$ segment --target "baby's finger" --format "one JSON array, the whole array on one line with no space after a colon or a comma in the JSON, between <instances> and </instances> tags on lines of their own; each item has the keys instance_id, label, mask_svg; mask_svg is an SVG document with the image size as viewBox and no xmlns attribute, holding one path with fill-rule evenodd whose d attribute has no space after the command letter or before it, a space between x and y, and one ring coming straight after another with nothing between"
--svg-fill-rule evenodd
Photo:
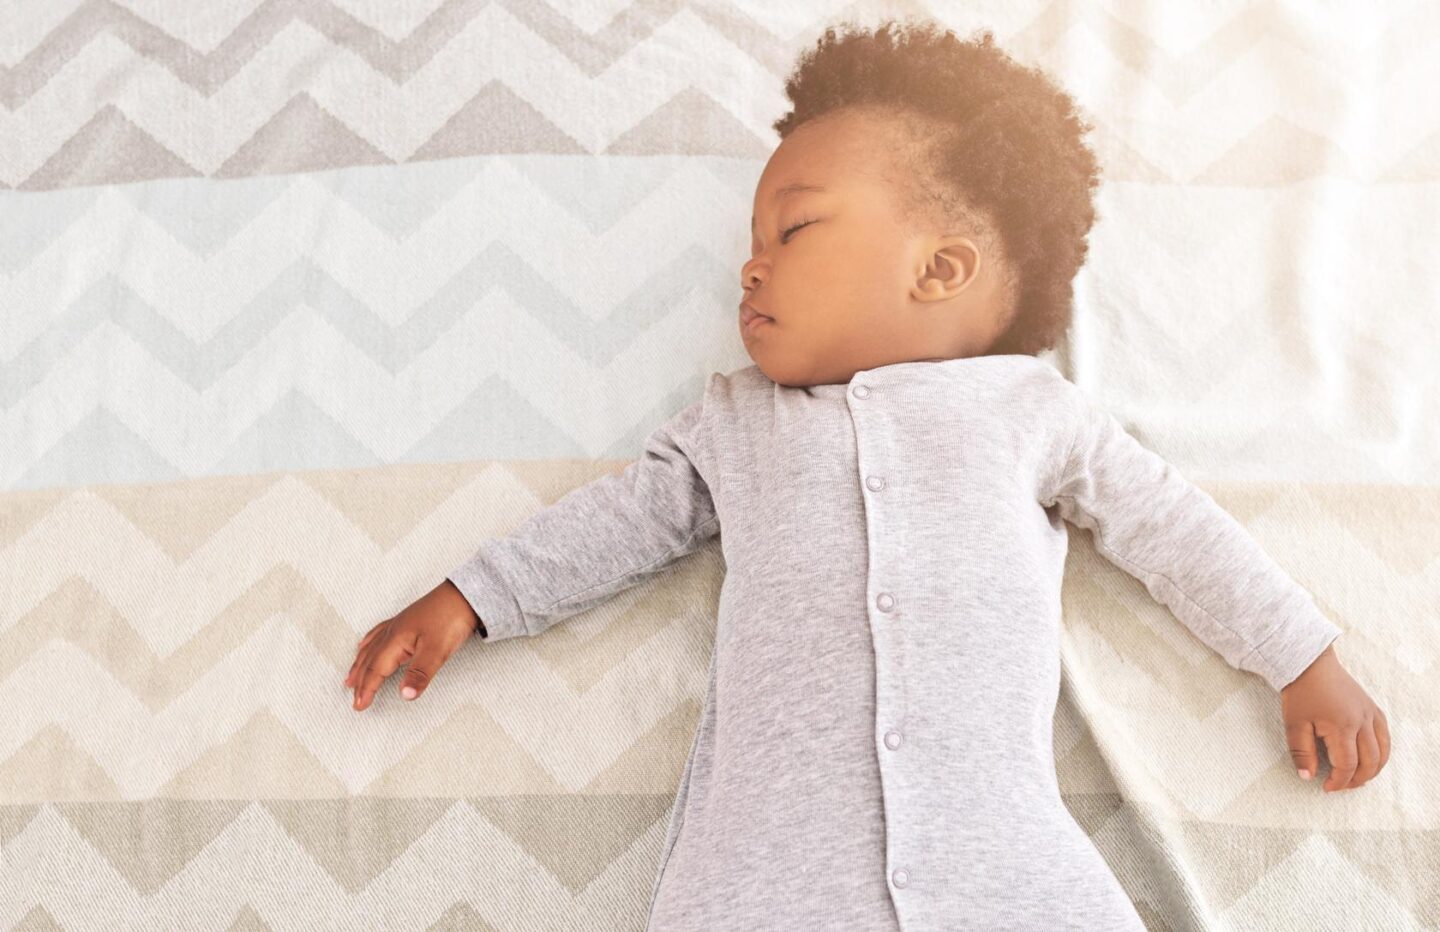
<instances>
[{"instance_id":1,"label":"baby's finger","mask_svg":"<svg viewBox=\"0 0 1440 932\"><path fill-rule=\"evenodd\" d=\"M354 708L359 709L361 705L362 688L366 675L374 661L378 652L387 645L389 639L379 638L368 645L359 654L348 682L354 688Z\"/></svg>"},{"instance_id":2,"label":"baby's finger","mask_svg":"<svg viewBox=\"0 0 1440 932\"><path fill-rule=\"evenodd\" d=\"M1322 737L1325 742L1326 750L1332 764L1332 771L1324 786L1324 791L1331 792L1346 788L1354 774L1357 764L1356 736L1358 732L1358 728L1347 728Z\"/></svg>"},{"instance_id":3,"label":"baby's finger","mask_svg":"<svg viewBox=\"0 0 1440 932\"><path fill-rule=\"evenodd\" d=\"M384 629L391 619L385 619L371 628L361 639L358 645L358 649L362 649L370 643L375 637L379 633Z\"/></svg>"},{"instance_id":4,"label":"baby's finger","mask_svg":"<svg viewBox=\"0 0 1440 932\"><path fill-rule=\"evenodd\" d=\"M1318 772L1317 757L1313 724L1308 720L1300 720L1286 726L1287 744L1298 773L1302 780L1309 780Z\"/></svg>"},{"instance_id":5,"label":"baby's finger","mask_svg":"<svg viewBox=\"0 0 1440 932\"><path fill-rule=\"evenodd\" d=\"M371 645L367 644L359 649L349 672L344 682L346 686L358 686L359 675L369 664L371 657Z\"/></svg>"},{"instance_id":6,"label":"baby's finger","mask_svg":"<svg viewBox=\"0 0 1440 932\"><path fill-rule=\"evenodd\" d=\"M1377 741L1380 747L1381 754L1379 769L1383 769L1388 761L1390 754L1390 734L1388 728L1388 723L1383 712L1377 709L1374 723Z\"/></svg>"},{"instance_id":7,"label":"baby's finger","mask_svg":"<svg viewBox=\"0 0 1440 932\"><path fill-rule=\"evenodd\" d=\"M363 636L359 642L355 659L344 681L345 685L350 686L357 669L360 667L367 647L374 641L375 637L392 619L387 619L374 626Z\"/></svg>"},{"instance_id":8,"label":"baby's finger","mask_svg":"<svg viewBox=\"0 0 1440 932\"><path fill-rule=\"evenodd\" d=\"M362 647L358 652L343 683L348 687L354 685L357 672L362 669L366 664L366 650Z\"/></svg>"},{"instance_id":9,"label":"baby's finger","mask_svg":"<svg viewBox=\"0 0 1440 932\"><path fill-rule=\"evenodd\" d=\"M373 659L360 677L360 686L357 691L355 708L360 711L369 706L381 683L413 654L413 638L408 644L406 636L388 638L376 650L372 651Z\"/></svg>"},{"instance_id":10,"label":"baby's finger","mask_svg":"<svg viewBox=\"0 0 1440 932\"><path fill-rule=\"evenodd\" d=\"M1357 734L1357 746L1359 762L1350 787L1355 788L1362 786L1372 778L1378 769L1379 759L1379 748L1378 741L1375 735L1372 721L1363 726Z\"/></svg>"},{"instance_id":11,"label":"baby's finger","mask_svg":"<svg viewBox=\"0 0 1440 932\"><path fill-rule=\"evenodd\" d=\"M406 667L406 671L402 679L400 692L403 699L412 700L421 695L432 680L435 673L448 659L448 654L438 643L432 644L423 637L418 638L414 655Z\"/></svg>"}]
</instances>

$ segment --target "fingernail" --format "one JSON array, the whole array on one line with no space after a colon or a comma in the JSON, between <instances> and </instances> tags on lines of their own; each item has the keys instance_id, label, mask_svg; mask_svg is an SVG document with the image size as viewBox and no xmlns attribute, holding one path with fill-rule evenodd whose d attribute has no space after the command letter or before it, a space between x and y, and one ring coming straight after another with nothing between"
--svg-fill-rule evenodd
<instances>
[{"instance_id":1,"label":"fingernail","mask_svg":"<svg viewBox=\"0 0 1440 932\"><path fill-rule=\"evenodd\" d=\"M405 699L413 699L417 694L416 688L409 686L404 686L401 691L402 695Z\"/></svg>"},{"instance_id":2,"label":"fingernail","mask_svg":"<svg viewBox=\"0 0 1440 932\"><path fill-rule=\"evenodd\" d=\"M1310 770L1306 769L1300 769L1298 772L1301 779L1306 781L1310 780L1312 775Z\"/></svg>"}]
</instances>

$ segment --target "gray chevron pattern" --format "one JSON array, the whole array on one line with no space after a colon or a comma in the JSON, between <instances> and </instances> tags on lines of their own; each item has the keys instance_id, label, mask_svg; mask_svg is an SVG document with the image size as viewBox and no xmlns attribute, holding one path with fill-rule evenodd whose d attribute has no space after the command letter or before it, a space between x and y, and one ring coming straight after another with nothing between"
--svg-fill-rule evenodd
<instances>
[{"instance_id":1,"label":"gray chevron pattern","mask_svg":"<svg viewBox=\"0 0 1440 932\"><path fill-rule=\"evenodd\" d=\"M1440 929L1440 791L1433 775L1440 654L1440 443L1435 198L1440 172L1440 112L1433 88L1440 9L1431 3L830 3L279 0L0 0L0 739L0 928L639 929L706 680L724 559L717 544L544 635L461 652L418 704L386 692L358 715L339 686L361 634L414 599L488 538L635 456L653 427L698 396L708 374L749 364L733 320L750 206L795 56L839 19L936 18L963 35L987 27L1010 53L1057 76L1092 114L1107 180L1061 368L1234 514L1345 630L1344 659L1389 713L1396 748L1387 772L1357 792L1326 795L1293 776L1273 694L1211 653L1078 533L1072 534L1055 753L1063 797L1153 929Z\"/></svg>"}]
</instances>

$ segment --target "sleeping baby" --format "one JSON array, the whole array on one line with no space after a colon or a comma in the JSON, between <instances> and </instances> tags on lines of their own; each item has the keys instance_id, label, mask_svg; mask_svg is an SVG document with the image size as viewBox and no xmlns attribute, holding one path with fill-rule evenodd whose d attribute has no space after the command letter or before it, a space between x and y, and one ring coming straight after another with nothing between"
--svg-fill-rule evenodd
<instances>
[{"instance_id":1,"label":"sleeping baby","mask_svg":"<svg viewBox=\"0 0 1440 932\"><path fill-rule=\"evenodd\" d=\"M702 396L651 433L637 461L565 495L502 538L489 540L427 595L365 634L345 683L360 710L403 664L402 697L415 698L472 633L486 640L539 635L718 538L726 564L705 701L675 798L650 896L647 927L662 932L733 930L1145 929L1136 908L1060 797L1051 729L1060 683L1061 589L1070 523L1091 532L1098 553L1135 577L1201 641L1276 692L1299 779L1317 773L1319 738L1331 767L1325 790L1362 786L1386 764L1390 745L1385 715L1341 665L1332 643L1341 631L1225 511L1036 354L1055 345L1069 325L1073 279L1085 256L1098 170L1070 100L1037 71L1015 64L985 34L968 43L930 24L825 34L785 85L795 110L774 125L782 139L757 180L737 324L753 366L710 375Z\"/></svg>"}]
</instances>

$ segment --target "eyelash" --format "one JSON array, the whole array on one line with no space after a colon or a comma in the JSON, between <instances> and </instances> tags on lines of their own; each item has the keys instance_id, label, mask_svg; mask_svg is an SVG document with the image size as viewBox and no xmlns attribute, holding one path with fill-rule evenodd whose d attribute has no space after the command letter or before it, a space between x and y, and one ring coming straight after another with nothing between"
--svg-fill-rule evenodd
<instances>
[{"instance_id":1,"label":"eyelash","mask_svg":"<svg viewBox=\"0 0 1440 932\"><path fill-rule=\"evenodd\" d=\"M787 243L791 234L802 227L814 222L814 220L804 220L788 228L781 233L780 240L782 244Z\"/></svg>"}]
</instances>

